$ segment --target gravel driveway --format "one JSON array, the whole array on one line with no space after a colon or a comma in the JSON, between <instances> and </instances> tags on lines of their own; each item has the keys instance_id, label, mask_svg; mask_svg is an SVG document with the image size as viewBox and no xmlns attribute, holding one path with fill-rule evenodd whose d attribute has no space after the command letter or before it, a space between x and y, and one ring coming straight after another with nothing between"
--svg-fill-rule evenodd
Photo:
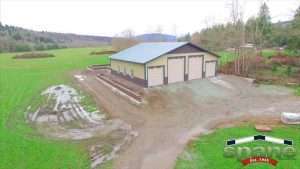
<instances>
[{"instance_id":1,"label":"gravel driveway","mask_svg":"<svg viewBox=\"0 0 300 169\"><path fill-rule=\"evenodd\" d=\"M292 91L284 87L268 86L256 86L248 79L226 75L220 75L216 78L200 80L196 80L182 83L173 84L166 86L148 89L145 91L145 95L147 103L139 106L134 105L125 99L112 93L109 89L97 81L94 76L88 73L84 73L86 79L79 82L82 89L92 94L98 104L105 109L112 117L116 117L121 119L132 125L134 130L138 131L139 135L127 148L121 151L119 156L114 160L114 169L173 169L176 158L183 150L187 142L194 137L208 132L212 130L221 123L234 123L238 121L247 121L248 119L255 122L260 122L266 118L278 119L280 112L285 111L297 112L300 108L300 98L293 95Z\"/></svg>"}]
</instances>

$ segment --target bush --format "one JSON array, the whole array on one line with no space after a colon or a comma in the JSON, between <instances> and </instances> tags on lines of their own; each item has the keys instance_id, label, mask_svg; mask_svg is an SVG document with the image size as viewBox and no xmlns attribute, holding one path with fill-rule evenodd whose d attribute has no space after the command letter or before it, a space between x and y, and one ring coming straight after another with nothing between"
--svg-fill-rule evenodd
<instances>
[{"instance_id":1,"label":"bush","mask_svg":"<svg viewBox=\"0 0 300 169\"><path fill-rule=\"evenodd\" d=\"M276 72L277 70L277 64L273 64L272 67L272 72Z\"/></svg>"},{"instance_id":2,"label":"bush","mask_svg":"<svg viewBox=\"0 0 300 169\"><path fill-rule=\"evenodd\" d=\"M300 58L295 57L279 56L275 56L277 57L273 57L271 58L271 62L272 64L281 65L297 66L299 66L300 64Z\"/></svg>"},{"instance_id":3,"label":"bush","mask_svg":"<svg viewBox=\"0 0 300 169\"><path fill-rule=\"evenodd\" d=\"M300 96L300 87L299 85L296 89L295 95L296 94L298 96Z\"/></svg>"},{"instance_id":4,"label":"bush","mask_svg":"<svg viewBox=\"0 0 300 169\"><path fill-rule=\"evenodd\" d=\"M292 73L292 67L290 66L288 66L286 72L286 73L289 77Z\"/></svg>"},{"instance_id":5,"label":"bush","mask_svg":"<svg viewBox=\"0 0 300 169\"><path fill-rule=\"evenodd\" d=\"M286 56L295 57L300 56L300 51L294 50L285 49L282 53L285 57Z\"/></svg>"},{"instance_id":6,"label":"bush","mask_svg":"<svg viewBox=\"0 0 300 169\"><path fill-rule=\"evenodd\" d=\"M112 50L111 50L108 50L104 51L93 51L89 54L92 55L98 55L109 54L113 54L117 52Z\"/></svg>"},{"instance_id":7,"label":"bush","mask_svg":"<svg viewBox=\"0 0 300 169\"><path fill-rule=\"evenodd\" d=\"M17 59L30 59L39 58L43 58L56 57L52 54L46 53L27 53L23 54L17 55L12 58Z\"/></svg>"}]
</instances>

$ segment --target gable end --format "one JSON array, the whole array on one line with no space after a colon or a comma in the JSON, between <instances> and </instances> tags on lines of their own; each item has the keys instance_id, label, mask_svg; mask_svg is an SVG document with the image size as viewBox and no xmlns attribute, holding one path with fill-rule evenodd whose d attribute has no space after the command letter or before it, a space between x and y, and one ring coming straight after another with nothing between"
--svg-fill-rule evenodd
<instances>
[{"instance_id":1,"label":"gable end","mask_svg":"<svg viewBox=\"0 0 300 169\"><path fill-rule=\"evenodd\" d=\"M187 44L185 45L180 47L172 51L168 52L168 54L175 54L188 53L192 53L203 52L207 52L203 50L194 46L195 45Z\"/></svg>"}]
</instances>

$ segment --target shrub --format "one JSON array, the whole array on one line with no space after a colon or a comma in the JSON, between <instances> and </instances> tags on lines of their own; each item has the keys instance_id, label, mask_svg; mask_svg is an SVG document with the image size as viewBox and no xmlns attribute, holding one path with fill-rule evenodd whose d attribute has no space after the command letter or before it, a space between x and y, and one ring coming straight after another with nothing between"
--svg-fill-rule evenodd
<instances>
[{"instance_id":1,"label":"shrub","mask_svg":"<svg viewBox=\"0 0 300 169\"><path fill-rule=\"evenodd\" d=\"M295 57L300 56L300 51L294 50L285 49L282 53L285 57L286 56Z\"/></svg>"},{"instance_id":2,"label":"shrub","mask_svg":"<svg viewBox=\"0 0 300 169\"><path fill-rule=\"evenodd\" d=\"M300 96L300 87L299 85L296 89L295 95L296 94L298 96Z\"/></svg>"},{"instance_id":3,"label":"shrub","mask_svg":"<svg viewBox=\"0 0 300 169\"><path fill-rule=\"evenodd\" d=\"M112 50L111 50L108 50L104 51L93 51L89 54L92 55L98 55L109 54L113 54L117 52Z\"/></svg>"},{"instance_id":4,"label":"shrub","mask_svg":"<svg viewBox=\"0 0 300 169\"><path fill-rule=\"evenodd\" d=\"M39 58L43 58L56 57L52 54L46 53L35 53L31 52L33 53L26 53L17 55L12 58L17 59L30 59Z\"/></svg>"},{"instance_id":5,"label":"shrub","mask_svg":"<svg viewBox=\"0 0 300 169\"><path fill-rule=\"evenodd\" d=\"M277 66L278 65L274 64L272 66L272 72L276 72L277 70Z\"/></svg>"},{"instance_id":6,"label":"shrub","mask_svg":"<svg viewBox=\"0 0 300 169\"><path fill-rule=\"evenodd\" d=\"M283 65L298 66L300 65L300 58L294 57L280 56L276 56L271 58L271 62L272 64Z\"/></svg>"},{"instance_id":7,"label":"shrub","mask_svg":"<svg viewBox=\"0 0 300 169\"><path fill-rule=\"evenodd\" d=\"M286 73L289 77L292 73L292 67L290 66L288 66L286 72Z\"/></svg>"}]
</instances>

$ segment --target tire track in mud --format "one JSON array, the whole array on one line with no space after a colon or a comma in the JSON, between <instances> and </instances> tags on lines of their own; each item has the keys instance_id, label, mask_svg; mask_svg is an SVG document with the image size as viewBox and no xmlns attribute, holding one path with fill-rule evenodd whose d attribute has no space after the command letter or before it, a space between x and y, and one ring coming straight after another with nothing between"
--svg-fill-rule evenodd
<instances>
[{"instance_id":1,"label":"tire track in mud","mask_svg":"<svg viewBox=\"0 0 300 169\"><path fill-rule=\"evenodd\" d=\"M46 101L35 111L29 109L27 113L27 121L42 135L56 139L71 140L75 140L80 143L85 143L90 142L87 146L91 160L91 168L94 168L106 161L110 160L116 157L118 153L125 145L130 143L137 133L133 131L130 125L119 119L108 119L104 113L99 111L89 112L80 104L83 97L79 95L77 91L71 87L66 85L55 85L57 86L52 86L42 92L41 96L47 97Z\"/></svg>"}]
</instances>

